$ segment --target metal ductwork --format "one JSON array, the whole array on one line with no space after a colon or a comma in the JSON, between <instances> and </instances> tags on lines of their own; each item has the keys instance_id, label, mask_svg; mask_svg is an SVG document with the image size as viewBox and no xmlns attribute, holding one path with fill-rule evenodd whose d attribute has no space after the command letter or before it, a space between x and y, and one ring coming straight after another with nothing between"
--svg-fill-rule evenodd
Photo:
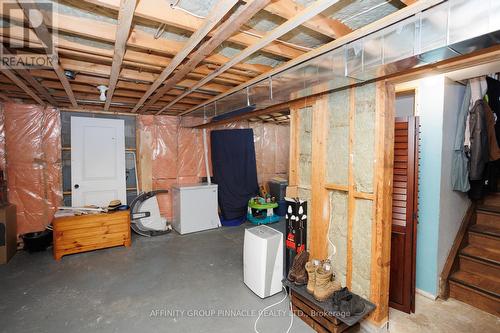
<instances>
[{"instance_id":1,"label":"metal ductwork","mask_svg":"<svg viewBox=\"0 0 500 333\"><path fill-rule=\"evenodd\" d=\"M434 63L500 44L500 0L449 0L385 28L288 69L198 109L182 117L182 126L191 127L207 123L214 117L253 105L259 109L330 90L342 88L352 84L374 79L424 65Z\"/></svg>"}]
</instances>

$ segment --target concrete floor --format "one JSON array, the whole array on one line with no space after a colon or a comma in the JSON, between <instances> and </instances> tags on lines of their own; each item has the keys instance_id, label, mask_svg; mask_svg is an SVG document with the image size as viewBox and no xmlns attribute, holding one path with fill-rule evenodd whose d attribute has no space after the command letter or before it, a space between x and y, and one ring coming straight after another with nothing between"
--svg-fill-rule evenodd
<instances>
[{"instance_id":1,"label":"concrete floor","mask_svg":"<svg viewBox=\"0 0 500 333\"><path fill-rule=\"evenodd\" d=\"M461 332L466 333L478 332L483 333L487 333L500 332L500 318L485 312L466 304L451 298L445 301L439 299L434 301L418 294L416 294L415 313L410 315L391 308L389 316L389 332L394 333L448 333L452 332L457 333Z\"/></svg>"},{"instance_id":2,"label":"concrete floor","mask_svg":"<svg viewBox=\"0 0 500 333\"><path fill-rule=\"evenodd\" d=\"M283 293L262 300L250 291L242 282L242 254L244 227L218 229L184 236L174 233L154 238L135 237L131 248L120 247L63 257L61 262L54 261L51 251L33 254L18 252L9 264L0 266L0 332L200 332L253 332L253 326L259 310L282 299ZM272 309L268 316L259 320L258 331L263 332L285 332L289 324L288 305L286 301ZM311 332L310 328L295 317L292 332ZM207 317L211 311L222 312L220 316Z\"/></svg>"},{"instance_id":3,"label":"concrete floor","mask_svg":"<svg viewBox=\"0 0 500 333\"><path fill-rule=\"evenodd\" d=\"M51 251L33 254L19 252L9 264L0 266L0 332L225 332L253 332L253 325L259 310L281 299L282 294L263 300L254 295L242 282L242 251L244 230L247 226L226 228L181 236L174 233L154 238L134 237L132 248L119 247L63 257L61 262L53 261ZM477 320L482 322L480 332L500 332L499 319L458 302L433 302L419 296L417 300L417 314L410 316L391 309L390 333L425 332L471 332L478 331L479 326L471 326ZM283 302L259 322L258 328L260 332L285 332L289 324L288 302ZM314 332L299 319L295 318L291 332ZM283 224L274 224L280 229Z\"/></svg>"}]
</instances>

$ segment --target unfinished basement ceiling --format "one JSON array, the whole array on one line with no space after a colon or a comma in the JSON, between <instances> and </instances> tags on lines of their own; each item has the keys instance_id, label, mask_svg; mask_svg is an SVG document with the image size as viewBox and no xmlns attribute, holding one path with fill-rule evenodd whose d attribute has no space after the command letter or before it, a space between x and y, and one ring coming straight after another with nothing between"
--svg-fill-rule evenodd
<instances>
[{"instance_id":1,"label":"unfinished basement ceiling","mask_svg":"<svg viewBox=\"0 0 500 333\"><path fill-rule=\"evenodd\" d=\"M218 46L206 57L156 97L155 92L188 62L189 57L184 59L151 93L148 89L159 80L159 76L179 52L185 48L194 32L206 24L206 17L213 13L222 0L138 0L130 27L123 60L119 65L120 70L111 103L105 108L105 102L99 101L98 85L109 86L112 70L116 31L119 27L118 14L121 0L46 0L54 5L54 19L47 27L58 39L57 48L61 67L75 75L69 82L69 86L76 99L72 104L67 90L52 68L34 68L28 71L57 102L57 106L119 112L131 112L178 115L205 101L352 31L386 16L406 6L401 0L340 0L316 15L313 20L308 20L249 54L219 75L209 77L217 70L250 46L258 43L264 35L317 4L326 1L288 0L272 1L261 7L233 30L231 37L218 41ZM27 41L39 43L39 38L33 28L30 35L21 32L27 21L20 10L18 14L2 13L1 33L4 45L12 52L33 52L31 48L15 49ZM25 90L6 76L1 76L0 88L9 92L9 97L29 103L37 102ZM247 7L246 1L242 0L232 6L208 36L198 44L198 48L218 33L215 29L226 21L235 20L233 13ZM190 52L190 57L198 50L195 46ZM208 81L198 86L199 82L208 77ZM39 94L41 88L33 87Z\"/></svg>"}]
</instances>

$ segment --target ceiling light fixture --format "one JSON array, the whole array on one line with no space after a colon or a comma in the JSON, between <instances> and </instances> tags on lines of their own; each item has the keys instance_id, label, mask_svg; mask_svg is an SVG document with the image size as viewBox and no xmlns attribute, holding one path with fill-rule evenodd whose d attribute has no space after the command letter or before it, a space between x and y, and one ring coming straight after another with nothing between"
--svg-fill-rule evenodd
<instances>
[{"instance_id":1,"label":"ceiling light fixture","mask_svg":"<svg viewBox=\"0 0 500 333\"><path fill-rule=\"evenodd\" d=\"M109 88L107 86L103 85L101 85L97 86L97 88L100 92L100 98L99 96L100 101L105 102L107 98L106 95L106 93Z\"/></svg>"}]
</instances>

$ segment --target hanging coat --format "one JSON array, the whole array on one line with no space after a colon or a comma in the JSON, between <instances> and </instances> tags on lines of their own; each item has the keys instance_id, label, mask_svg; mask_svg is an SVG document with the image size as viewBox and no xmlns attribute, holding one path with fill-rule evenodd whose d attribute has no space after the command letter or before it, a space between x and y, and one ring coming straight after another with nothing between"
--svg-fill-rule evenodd
<instances>
[{"instance_id":1,"label":"hanging coat","mask_svg":"<svg viewBox=\"0 0 500 333\"><path fill-rule=\"evenodd\" d=\"M463 192L468 192L470 188L469 180L468 161L464 146L464 140L466 128L466 124L469 111L469 106L471 95L471 90L470 85L468 82L465 92L457 121L457 130L453 150L453 159L451 175L452 175L452 186L453 190Z\"/></svg>"},{"instance_id":2,"label":"hanging coat","mask_svg":"<svg viewBox=\"0 0 500 333\"><path fill-rule=\"evenodd\" d=\"M486 165L489 161L489 152L490 154L488 139L488 129L486 115L485 103L482 99L475 102L474 106L470 111L470 121L469 125L470 129L470 139L471 143L470 152L470 161L469 176L470 180L479 180L483 179L483 173Z\"/></svg>"}]
</instances>

